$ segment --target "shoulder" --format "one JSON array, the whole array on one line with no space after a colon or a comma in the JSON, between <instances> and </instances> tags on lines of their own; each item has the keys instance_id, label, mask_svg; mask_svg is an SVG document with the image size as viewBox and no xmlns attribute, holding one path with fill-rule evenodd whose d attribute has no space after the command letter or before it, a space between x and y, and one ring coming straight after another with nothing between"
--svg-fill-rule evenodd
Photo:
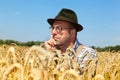
<instances>
[{"instance_id":1,"label":"shoulder","mask_svg":"<svg viewBox=\"0 0 120 80\"><path fill-rule=\"evenodd\" d=\"M79 56L84 56L88 55L92 57L93 58L97 56L97 51L96 51L90 47L83 45L81 46L83 46L81 50L78 55Z\"/></svg>"},{"instance_id":2,"label":"shoulder","mask_svg":"<svg viewBox=\"0 0 120 80\"><path fill-rule=\"evenodd\" d=\"M83 46L83 51L89 51L87 52L95 54L97 52L92 48L87 46Z\"/></svg>"}]
</instances>

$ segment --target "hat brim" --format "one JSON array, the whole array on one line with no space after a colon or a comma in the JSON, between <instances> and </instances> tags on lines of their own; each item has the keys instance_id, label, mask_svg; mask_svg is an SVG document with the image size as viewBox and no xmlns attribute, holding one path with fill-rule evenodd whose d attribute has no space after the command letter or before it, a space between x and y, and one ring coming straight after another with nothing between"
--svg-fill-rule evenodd
<instances>
[{"instance_id":1,"label":"hat brim","mask_svg":"<svg viewBox=\"0 0 120 80\"><path fill-rule=\"evenodd\" d=\"M51 25L53 25L54 21L57 20L66 21L72 23L75 27L77 31L78 32L83 30L83 26L79 24L78 24L65 20L58 19L54 19L50 18L52 19L47 19L47 22Z\"/></svg>"}]
</instances>

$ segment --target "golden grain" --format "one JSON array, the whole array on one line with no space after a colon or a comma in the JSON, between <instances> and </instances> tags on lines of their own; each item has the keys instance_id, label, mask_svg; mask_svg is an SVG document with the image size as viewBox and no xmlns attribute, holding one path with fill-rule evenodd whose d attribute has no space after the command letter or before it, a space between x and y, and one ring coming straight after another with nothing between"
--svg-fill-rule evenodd
<instances>
[{"instance_id":1,"label":"golden grain","mask_svg":"<svg viewBox=\"0 0 120 80\"><path fill-rule=\"evenodd\" d=\"M79 67L80 64L76 63L76 61L69 56L68 55L67 53L64 55L63 56L59 50L54 50L53 52L49 52L40 46L26 47L16 46L18 45L8 46L5 45L0 47L0 80L119 80L120 78L120 52L113 52L115 53L109 52L98 52L98 61L96 66L95 61L97 60L90 60L85 63L86 67L82 69L80 68Z\"/></svg>"}]
</instances>

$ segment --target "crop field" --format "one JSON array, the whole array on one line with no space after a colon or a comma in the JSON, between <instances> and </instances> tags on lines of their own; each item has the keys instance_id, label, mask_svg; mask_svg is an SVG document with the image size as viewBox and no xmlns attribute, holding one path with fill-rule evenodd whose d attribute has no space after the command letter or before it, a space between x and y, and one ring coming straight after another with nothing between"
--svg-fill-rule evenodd
<instances>
[{"instance_id":1,"label":"crop field","mask_svg":"<svg viewBox=\"0 0 120 80\"><path fill-rule=\"evenodd\" d=\"M85 66L87 66L83 69L80 69L79 66L81 64L76 63L75 59L72 59L69 55L68 57L67 52L64 56L60 54L60 51L56 50L53 52L47 51L43 48L40 46L25 47L21 46L10 46L2 45L4 46L0 46L0 80L120 80L120 52L98 52L97 64L95 64L96 59L91 61L91 60L86 62Z\"/></svg>"}]
</instances>

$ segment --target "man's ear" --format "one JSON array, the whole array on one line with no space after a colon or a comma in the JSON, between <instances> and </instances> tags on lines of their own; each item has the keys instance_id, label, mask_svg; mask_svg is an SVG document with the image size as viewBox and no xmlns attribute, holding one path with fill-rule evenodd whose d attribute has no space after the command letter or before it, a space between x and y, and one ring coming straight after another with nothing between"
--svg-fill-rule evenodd
<instances>
[{"instance_id":1,"label":"man's ear","mask_svg":"<svg viewBox=\"0 0 120 80\"><path fill-rule=\"evenodd\" d=\"M72 35L73 37L73 33L74 33L72 29L70 32L71 37Z\"/></svg>"},{"instance_id":2,"label":"man's ear","mask_svg":"<svg viewBox=\"0 0 120 80\"><path fill-rule=\"evenodd\" d=\"M75 36L76 32L75 28L74 30L73 28L70 32L70 33L71 36Z\"/></svg>"}]
</instances>

